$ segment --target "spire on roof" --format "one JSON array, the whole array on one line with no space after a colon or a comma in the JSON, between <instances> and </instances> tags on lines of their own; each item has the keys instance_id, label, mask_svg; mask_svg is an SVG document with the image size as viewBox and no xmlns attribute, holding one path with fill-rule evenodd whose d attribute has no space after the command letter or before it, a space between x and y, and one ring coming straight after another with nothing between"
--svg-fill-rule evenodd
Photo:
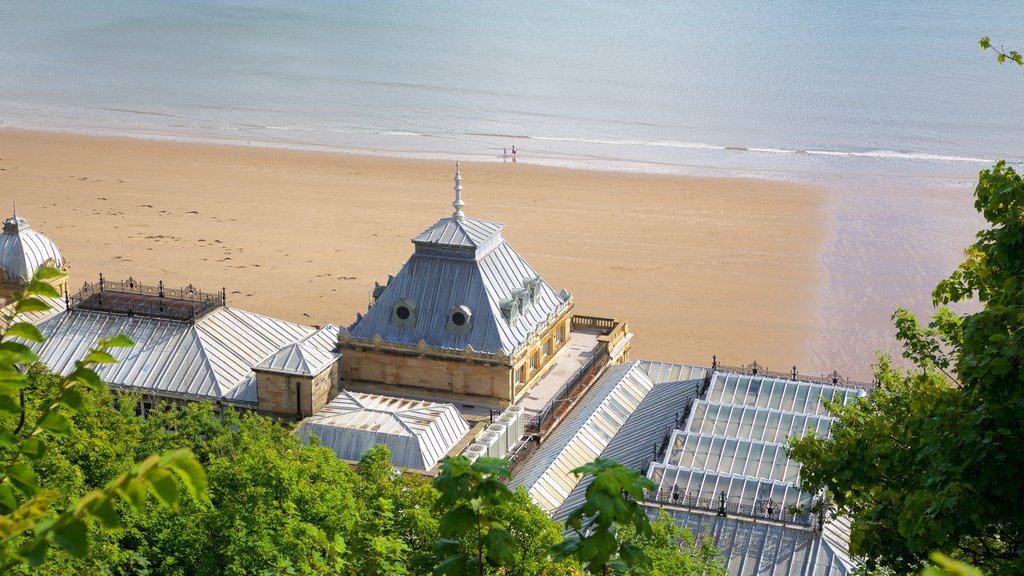
<instances>
[{"instance_id":1,"label":"spire on roof","mask_svg":"<svg viewBox=\"0 0 1024 576\"><path fill-rule=\"evenodd\" d=\"M16 219L17 216L16 207L16 200L12 200L13 204L13 215Z\"/></svg>"},{"instance_id":2,"label":"spire on roof","mask_svg":"<svg viewBox=\"0 0 1024 576\"><path fill-rule=\"evenodd\" d=\"M455 184L454 188L456 195L455 200L451 205L456 209L452 216L456 220L460 222L465 221L465 216L462 211L463 206L465 205L461 197L462 186L461 184L462 178L461 178L459 161L456 164Z\"/></svg>"}]
</instances>

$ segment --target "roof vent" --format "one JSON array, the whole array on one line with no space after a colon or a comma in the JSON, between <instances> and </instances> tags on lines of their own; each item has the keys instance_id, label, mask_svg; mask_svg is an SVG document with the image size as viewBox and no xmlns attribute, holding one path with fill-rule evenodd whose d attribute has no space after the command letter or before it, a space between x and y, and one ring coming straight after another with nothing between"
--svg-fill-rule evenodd
<instances>
[{"instance_id":1,"label":"roof vent","mask_svg":"<svg viewBox=\"0 0 1024 576\"><path fill-rule=\"evenodd\" d=\"M518 319L520 312L520 303L516 298L502 300L500 303L501 312L506 321L511 325L515 325Z\"/></svg>"},{"instance_id":2,"label":"roof vent","mask_svg":"<svg viewBox=\"0 0 1024 576\"><path fill-rule=\"evenodd\" d=\"M468 335L472 330L472 311L467 305L456 305L448 311L448 319L446 329L448 332L461 335Z\"/></svg>"},{"instance_id":3,"label":"roof vent","mask_svg":"<svg viewBox=\"0 0 1024 576\"><path fill-rule=\"evenodd\" d=\"M524 279L522 283L524 288L528 290L532 300L536 300L538 299L542 282L540 276L535 276L531 278Z\"/></svg>"},{"instance_id":4,"label":"roof vent","mask_svg":"<svg viewBox=\"0 0 1024 576\"><path fill-rule=\"evenodd\" d=\"M400 328L414 328L416 325L417 312L415 300L410 299L400 299L393 305L390 323L394 326Z\"/></svg>"}]
</instances>

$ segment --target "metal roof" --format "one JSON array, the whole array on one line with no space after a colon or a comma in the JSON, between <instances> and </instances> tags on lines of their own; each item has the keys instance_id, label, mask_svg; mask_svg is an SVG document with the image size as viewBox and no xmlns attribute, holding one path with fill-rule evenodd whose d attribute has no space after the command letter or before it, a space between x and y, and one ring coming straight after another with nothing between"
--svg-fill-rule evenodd
<instances>
[{"instance_id":1,"label":"metal roof","mask_svg":"<svg viewBox=\"0 0 1024 576\"><path fill-rule=\"evenodd\" d=\"M257 365L256 369L275 372L308 376L314 376L319 374L340 358L341 354L334 352L337 345L338 326L328 325L315 333L303 341L286 346Z\"/></svg>"},{"instance_id":2,"label":"metal roof","mask_svg":"<svg viewBox=\"0 0 1024 576\"><path fill-rule=\"evenodd\" d=\"M355 393L343 390L337 397L311 417L304 420L299 428L299 435L306 443L313 434L320 439L321 444L332 449L339 458L357 462L366 451L378 444L384 444L391 450L393 466L426 471L432 469L438 461L445 457L469 431L469 425L454 406L450 404L399 398L366 393Z\"/></svg>"},{"instance_id":3,"label":"metal roof","mask_svg":"<svg viewBox=\"0 0 1024 576\"><path fill-rule=\"evenodd\" d=\"M558 509L578 484L579 478L571 470L592 461L602 453L654 386L638 361L611 366L591 387L536 451L516 470L510 486L524 486L535 502L550 513Z\"/></svg>"},{"instance_id":4,"label":"metal roof","mask_svg":"<svg viewBox=\"0 0 1024 576\"><path fill-rule=\"evenodd\" d=\"M59 269L65 265L64 258L54 242L44 235L30 228L28 221L24 218L15 214L3 222L3 232L0 236L0 265L4 270L6 279L26 282L31 280L36 270L50 260L52 266Z\"/></svg>"},{"instance_id":5,"label":"metal roof","mask_svg":"<svg viewBox=\"0 0 1024 576\"><path fill-rule=\"evenodd\" d=\"M500 233L503 228L503 224L467 217L460 221L452 216L440 220L413 239L414 244L421 245L436 245L480 248L486 245L497 236L500 240Z\"/></svg>"},{"instance_id":6,"label":"metal roof","mask_svg":"<svg viewBox=\"0 0 1024 576\"><path fill-rule=\"evenodd\" d=\"M690 380L702 379L706 376L708 369L706 368L687 365L645 360L641 360L640 362L650 378L656 384L668 382L676 382Z\"/></svg>"},{"instance_id":7,"label":"metal roof","mask_svg":"<svg viewBox=\"0 0 1024 576\"><path fill-rule=\"evenodd\" d=\"M447 217L419 237L437 240L429 246L437 247L447 241L458 250L466 243L494 243L490 249L474 248L465 254L427 249L428 240L418 241L415 252L397 275L392 278L365 315L357 320L349 329L352 337L369 341L379 334L384 342L417 345L422 339L428 347L449 350L462 350L469 346L476 352L494 354L500 351L509 356L567 303L569 297L558 294L500 237L500 225L468 218L461 222ZM450 313L461 305L469 309L468 329L451 330ZM393 318L394 311L400 304L412 308L413 322L396 322ZM503 301L517 299L518 316L513 320L502 312ZM455 228L464 231L464 235L448 235ZM484 237L489 229L494 235Z\"/></svg>"},{"instance_id":8,"label":"metal roof","mask_svg":"<svg viewBox=\"0 0 1024 576\"><path fill-rule=\"evenodd\" d=\"M821 532L765 521L757 522L735 517L721 517L693 510L664 508L663 511L671 516L677 525L689 529L697 539L708 536L725 558L725 568L732 576L843 576L852 573L854 566L848 555L848 537L836 531L831 522ZM656 519L659 508L648 508L649 516Z\"/></svg>"},{"instance_id":9,"label":"metal roof","mask_svg":"<svg viewBox=\"0 0 1024 576\"><path fill-rule=\"evenodd\" d=\"M833 575L848 574L853 566L848 554L848 533L841 528L843 521L831 522L820 532L815 529L815 520L802 513L794 513L794 507L808 509L816 498L799 490L799 463L790 460L786 452L787 436L813 433L827 437L832 418L823 406L822 397L847 403L864 394L861 390L756 375L716 372L712 378L704 399L694 402L684 426L672 433L663 457L649 467L647 474L657 487L646 503L652 514L663 505L679 525L690 528L697 536L706 530L725 557L727 570L734 575L810 574ZM716 517L715 511L723 494L731 515L727 518Z\"/></svg>"},{"instance_id":10,"label":"metal roof","mask_svg":"<svg viewBox=\"0 0 1024 576\"><path fill-rule=\"evenodd\" d=\"M655 458L654 450L664 434L674 429L686 407L697 395L703 382L701 378L681 381L656 383L654 387L647 395L615 436L601 453L599 457L611 459L631 469L642 469ZM573 510L583 504L586 490L593 480L592 475L582 478L551 518L563 522Z\"/></svg>"},{"instance_id":11,"label":"metal roof","mask_svg":"<svg viewBox=\"0 0 1024 576\"><path fill-rule=\"evenodd\" d=\"M84 357L99 338L125 334L137 344L131 348L116 348L109 351L118 363L98 366L97 372L103 380L114 386L141 390L156 395L196 400L221 401L250 406L257 403L252 367L282 348L303 340L316 332L313 328L227 307L219 307L192 323L156 318L120 315L86 310L62 311L43 320L38 325L48 341L32 346L40 357L55 373L67 374L73 370L75 361Z\"/></svg>"}]
</instances>

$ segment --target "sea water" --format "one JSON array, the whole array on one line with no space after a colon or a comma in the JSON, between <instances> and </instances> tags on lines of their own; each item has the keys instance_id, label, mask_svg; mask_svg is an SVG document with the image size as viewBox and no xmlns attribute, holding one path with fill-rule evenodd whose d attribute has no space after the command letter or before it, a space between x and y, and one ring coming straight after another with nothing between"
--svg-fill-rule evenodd
<instances>
[{"instance_id":1,"label":"sea water","mask_svg":"<svg viewBox=\"0 0 1024 576\"><path fill-rule=\"evenodd\" d=\"M683 173L747 172L764 174L915 173L959 176L974 173L997 158L1024 161L1024 69L995 63L995 54L977 48L981 35L1024 51L1021 6L1013 2L776 1L652 2L622 0L467 2L180 0L174 2L7 0L0 2L0 122L5 126L376 153L415 157L495 159L516 145L520 160L568 166Z\"/></svg>"}]
</instances>

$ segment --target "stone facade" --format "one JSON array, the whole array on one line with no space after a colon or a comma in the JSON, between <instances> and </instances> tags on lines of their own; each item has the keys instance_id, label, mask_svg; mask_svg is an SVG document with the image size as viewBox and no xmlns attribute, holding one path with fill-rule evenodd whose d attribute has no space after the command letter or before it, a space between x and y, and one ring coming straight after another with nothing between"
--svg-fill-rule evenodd
<instances>
[{"instance_id":1,"label":"stone facade","mask_svg":"<svg viewBox=\"0 0 1024 576\"><path fill-rule=\"evenodd\" d=\"M308 417L320 409L336 396L339 390L339 372L338 363L334 362L317 375L292 374L254 369L257 385L258 411L264 414L282 417Z\"/></svg>"},{"instance_id":2,"label":"stone facade","mask_svg":"<svg viewBox=\"0 0 1024 576\"><path fill-rule=\"evenodd\" d=\"M561 348L568 344L570 337L571 305L565 307L561 314L537 331L533 337L511 357L500 353L492 355L476 353L471 348L461 351L447 351L428 348L423 342L420 346L406 346L382 342L378 339L371 341L355 339L344 333L339 340L339 348L343 355L342 368L342 379L360 387L379 385L394 387L408 387L472 398L504 408L523 397L541 377Z\"/></svg>"}]
</instances>

